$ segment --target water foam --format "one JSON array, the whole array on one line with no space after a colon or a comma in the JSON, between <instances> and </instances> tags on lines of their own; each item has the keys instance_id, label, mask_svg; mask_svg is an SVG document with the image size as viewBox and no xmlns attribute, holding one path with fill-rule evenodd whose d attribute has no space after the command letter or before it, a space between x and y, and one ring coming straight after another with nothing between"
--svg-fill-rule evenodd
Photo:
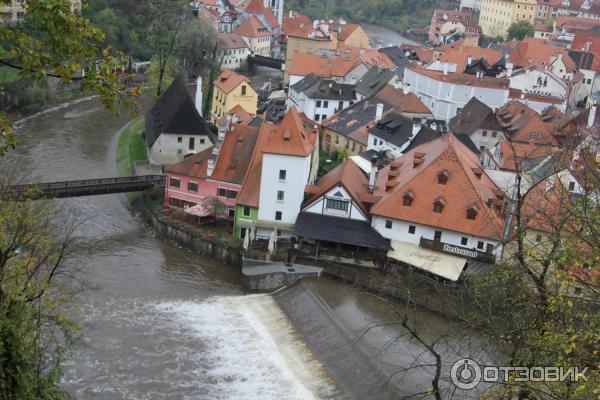
<instances>
[{"instance_id":1,"label":"water foam","mask_svg":"<svg viewBox=\"0 0 600 400\"><path fill-rule=\"evenodd\" d=\"M249 295L251 296L214 297L204 302L179 302L163 303L157 306L160 312L170 314L173 319L207 345L207 354L198 355L207 359L210 365L208 373L211 398L219 399L313 399L337 397L335 387L322 366L303 343L294 329L271 297L267 295Z\"/></svg>"}]
</instances>

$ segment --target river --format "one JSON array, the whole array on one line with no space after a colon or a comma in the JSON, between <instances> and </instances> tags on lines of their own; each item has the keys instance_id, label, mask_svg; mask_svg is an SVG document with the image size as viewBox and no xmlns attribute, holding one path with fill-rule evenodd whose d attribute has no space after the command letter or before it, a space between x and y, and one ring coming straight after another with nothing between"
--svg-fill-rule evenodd
<instances>
[{"instance_id":1,"label":"river","mask_svg":"<svg viewBox=\"0 0 600 400\"><path fill-rule=\"evenodd\" d=\"M388 343L400 334L398 329L374 330L363 336L365 328L389 322L396 316L387 304L372 296L324 277L278 296L249 294L242 289L239 270L196 255L172 243L158 240L131 215L122 194L59 200L55 202L81 221L76 233L79 242L64 266L77 278L70 285L82 289L75 298L77 307L70 311L81 327L82 339L66 359L62 385L74 398L81 399L369 399L393 398L397 392L408 393L428 387L429 370L413 371L403 380L397 376L389 382L387 378L402 365L408 365L422 350L407 338ZM76 179L113 176L117 132L131 116L114 117L105 112L96 99L84 99L32 117L15 124L19 147L1 161L0 168L16 170L26 181ZM443 320L423 312L427 334L444 331L446 324Z\"/></svg>"}]
</instances>

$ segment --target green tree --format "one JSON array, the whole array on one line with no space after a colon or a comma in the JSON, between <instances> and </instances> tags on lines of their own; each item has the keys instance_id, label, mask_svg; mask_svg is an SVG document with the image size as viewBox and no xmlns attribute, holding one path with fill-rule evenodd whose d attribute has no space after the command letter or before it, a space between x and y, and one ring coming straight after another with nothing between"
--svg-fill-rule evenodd
<instances>
[{"instance_id":1,"label":"green tree","mask_svg":"<svg viewBox=\"0 0 600 400\"><path fill-rule=\"evenodd\" d=\"M128 80L117 72L125 63L123 57L112 49L103 47L104 33L83 17L70 11L70 0L27 0L27 11L23 23L15 25L0 24L0 65L18 71L20 76L35 79L44 79L48 77L56 77L65 82L80 81L84 90L99 94L102 102L107 108L116 111L121 103L130 103L131 95L139 95L139 89L133 87ZM3 113L0 117L0 156L16 144L16 139L12 133L10 122ZM1 4L9 0L0 0Z\"/></svg>"},{"instance_id":2,"label":"green tree","mask_svg":"<svg viewBox=\"0 0 600 400\"><path fill-rule=\"evenodd\" d=\"M534 26L527 21L516 21L510 25L507 31L507 36L508 40L516 39L518 40L522 40L526 37L534 37Z\"/></svg>"},{"instance_id":3,"label":"green tree","mask_svg":"<svg viewBox=\"0 0 600 400\"><path fill-rule=\"evenodd\" d=\"M177 39L175 50L175 54L179 72L186 75L189 79L194 79L201 75L205 77L216 61L213 57L213 51L217 42L217 37L216 33L210 24L204 20L200 19L193 19L186 22L182 30Z\"/></svg>"},{"instance_id":4,"label":"green tree","mask_svg":"<svg viewBox=\"0 0 600 400\"><path fill-rule=\"evenodd\" d=\"M3 198L0 202L0 400L23 399L60 399L66 397L56 386L60 379L62 355L72 342L76 331L74 326L63 314L61 310L64 303L64 293L54 281L62 272L62 261L72 241L73 224L68 223L46 202L29 200L16 202ZM56 230L62 226L62 234Z\"/></svg>"}]
</instances>

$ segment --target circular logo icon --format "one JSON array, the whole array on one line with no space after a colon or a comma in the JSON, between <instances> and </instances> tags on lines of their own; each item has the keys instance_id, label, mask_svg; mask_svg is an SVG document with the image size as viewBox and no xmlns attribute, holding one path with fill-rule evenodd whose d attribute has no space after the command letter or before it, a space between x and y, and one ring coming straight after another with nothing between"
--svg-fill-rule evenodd
<instances>
[{"instance_id":1,"label":"circular logo icon","mask_svg":"<svg viewBox=\"0 0 600 400\"><path fill-rule=\"evenodd\" d=\"M479 384L482 377L482 372L480 366L474 361L470 359L461 359L454 363L451 369L451 379L455 386L461 389L468 390L475 388Z\"/></svg>"}]
</instances>

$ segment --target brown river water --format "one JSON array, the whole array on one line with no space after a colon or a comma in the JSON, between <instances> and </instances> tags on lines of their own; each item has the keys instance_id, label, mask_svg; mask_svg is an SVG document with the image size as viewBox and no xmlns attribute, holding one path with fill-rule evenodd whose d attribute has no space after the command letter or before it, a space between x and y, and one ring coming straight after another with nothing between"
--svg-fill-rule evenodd
<instances>
[{"instance_id":1,"label":"brown river water","mask_svg":"<svg viewBox=\"0 0 600 400\"><path fill-rule=\"evenodd\" d=\"M76 307L69 311L80 326L82 339L66 359L62 386L76 399L372 399L390 399L428 389L432 370L428 368L411 368L405 373L397 372L414 364L431 362L422 348L404 334L396 324L398 317L382 299L328 278L309 281L274 296L248 293L241 287L240 270L191 253L173 243L157 240L131 213L122 194L56 200L56 204L81 221L76 233L78 244L64 266L75 276L71 287L81 289L74 298ZM115 117L104 111L97 100L88 98L65 104L19 121L15 126L19 146L0 162L0 168L14 171L29 182L116 176L114 164L117 132L131 116ZM443 319L421 310L418 317L424 334L433 337L449 331L449 324ZM459 359L461 336L445 347L451 361Z\"/></svg>"}]
</instances>

